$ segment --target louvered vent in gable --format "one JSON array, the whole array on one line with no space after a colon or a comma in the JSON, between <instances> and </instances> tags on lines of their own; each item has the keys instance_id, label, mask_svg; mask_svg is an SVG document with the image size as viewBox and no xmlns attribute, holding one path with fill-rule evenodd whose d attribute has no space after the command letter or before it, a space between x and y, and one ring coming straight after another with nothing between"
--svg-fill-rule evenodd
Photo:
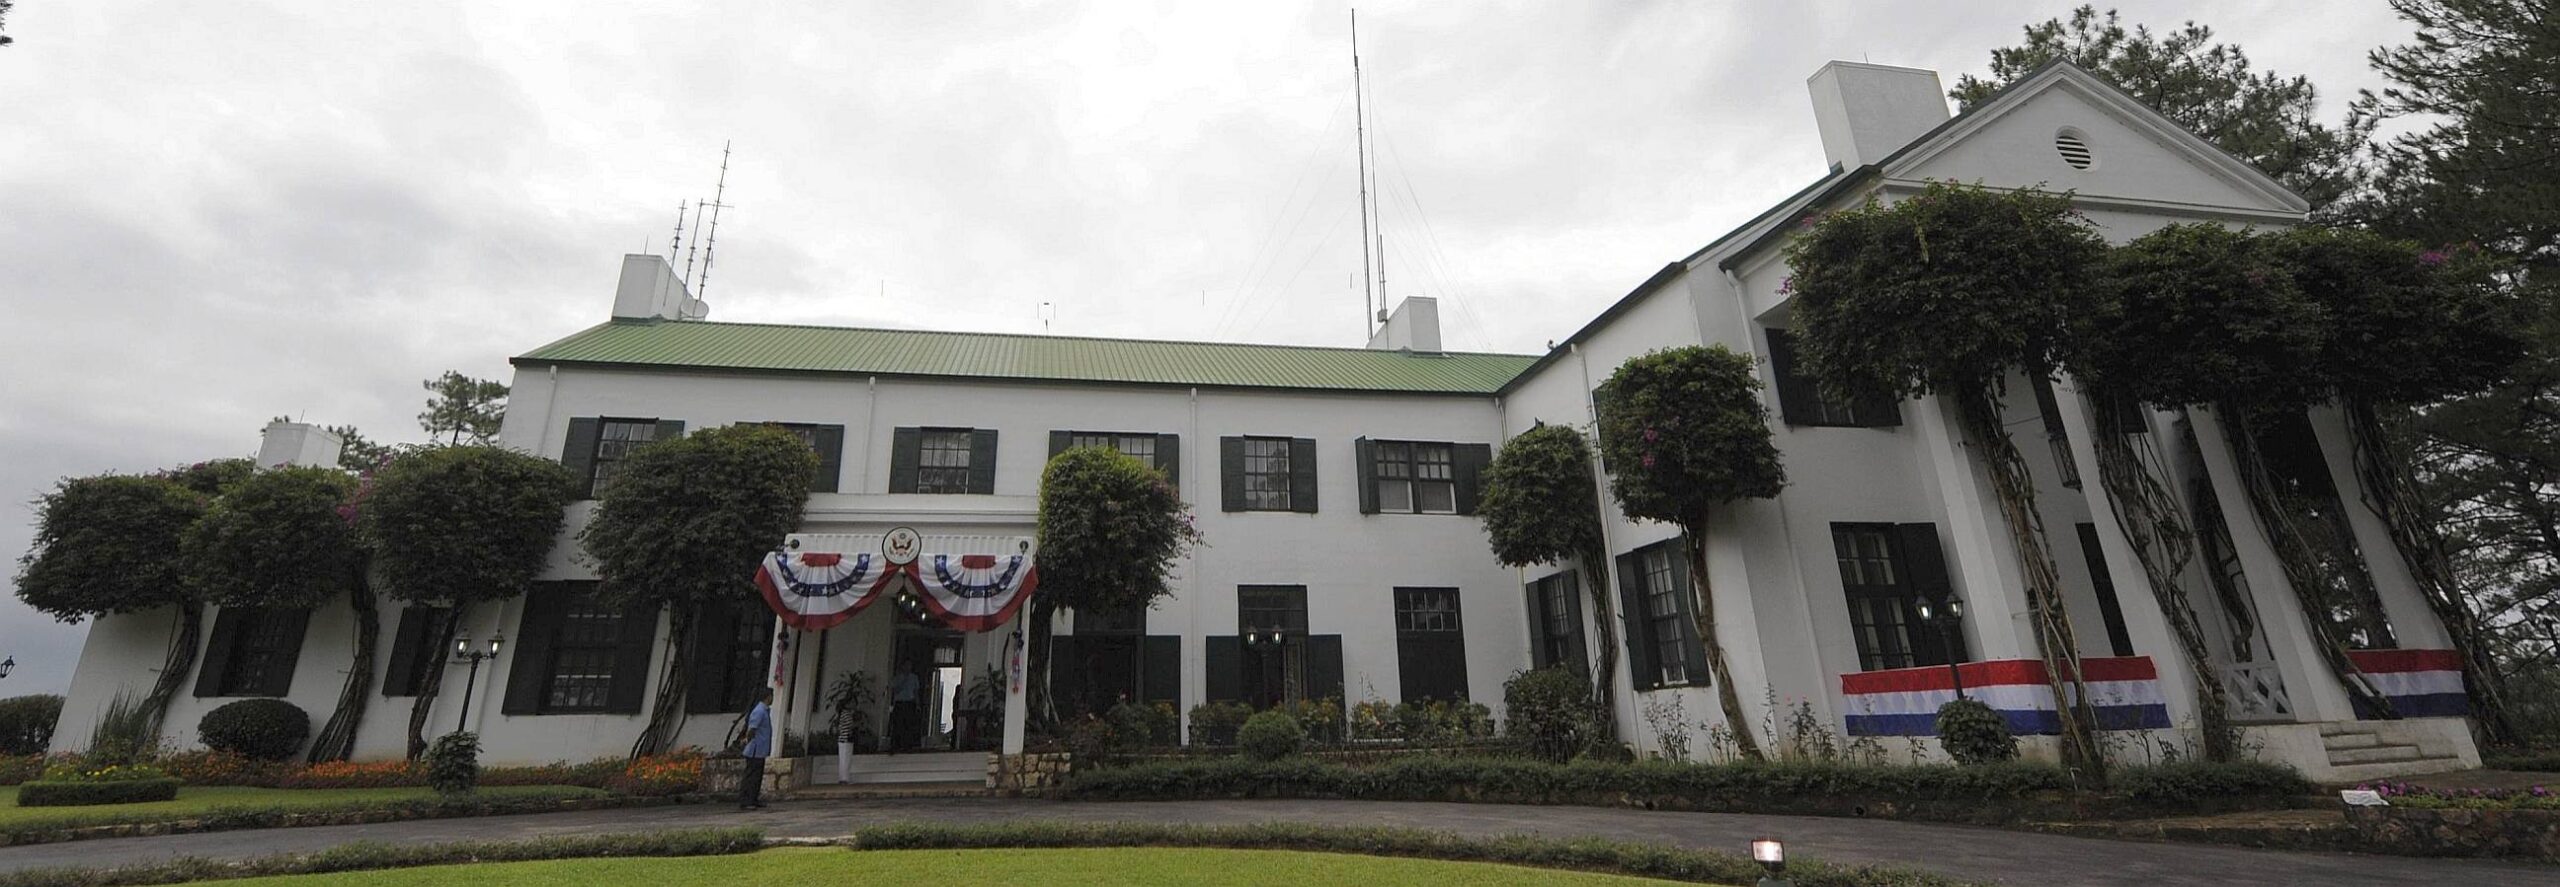
<instances>
[{"instance_id":1,"label":"louvered vent in gable","mask_svg":"<svg viewBox=\"0 0 2560 887\"><path fill-rule=\"evenodd\" d=\"M2092 168L2096 159L2093 152L2082 135L2077 130L2065 129L2055 135L2054 142L2056 149L2066 163L2074 169L2085 170Z\"/></svg>"}]
</instances>

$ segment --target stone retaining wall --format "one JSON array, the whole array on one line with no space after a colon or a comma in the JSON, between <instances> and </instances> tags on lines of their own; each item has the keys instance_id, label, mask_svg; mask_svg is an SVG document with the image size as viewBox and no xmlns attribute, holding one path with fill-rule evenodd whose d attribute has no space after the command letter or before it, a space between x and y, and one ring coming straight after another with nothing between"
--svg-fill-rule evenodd
<instances>
[{"instance_id":1,"label":"stone retaining wall","mask_svg":"<svg viewBox=\"0 0 2560 887\"><path fill-rule=\"evenodd\" d=\"M2403 807L2348 807L2347 820L2370 851L2417 856L2475 857L2520 857L2560 862L2560 810L2423 809Z\"/></svg>"},{"instance_id":2,"label":"stone retaining wall","mask_svg":"<svg viewBox=\"0 0 2560 887\"><path fill-rule=\"evenodd\" d=\"M990 789L1013 795L1043 793L1064 782L1072 769L1072 754L1064 752L990 755L987 784Z\"/></svg>"}]
</instances>

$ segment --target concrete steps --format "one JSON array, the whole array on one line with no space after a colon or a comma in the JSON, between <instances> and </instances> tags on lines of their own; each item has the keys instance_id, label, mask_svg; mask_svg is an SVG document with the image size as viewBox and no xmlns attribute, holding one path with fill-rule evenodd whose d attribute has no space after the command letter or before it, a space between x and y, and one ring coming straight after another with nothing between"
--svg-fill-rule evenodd
<instances>
[{"instance_id":1,"label":"concrete steps","mask_svg":"<svg viewBox=\"0 0 2560 887\"><path fill-rule=\"evenodd\" d=\"M2431 755L2417 745L2387 742L2376 728L2363 725L2359 722L2332 722L2319 725L2319 732L2322 744L2336 780L2349 782L2426 772L2462 769L2462 762L2453 755Z\"/></svg>"},{"instance_id":2,"label":"concrete steps","mask_svg":"<svg viewBox=\"0 0 2560 887\"><path fill-rule=\"evenodd\" d=\"M927 784L949 784L970 783L984 787L990 755L984 752L941 752L937 753L871 754L854 756L851 769L852 785ZM834 772L832 760L823 763L817 773L824 777L832 777Z\"/></svg>"}]
</instances>

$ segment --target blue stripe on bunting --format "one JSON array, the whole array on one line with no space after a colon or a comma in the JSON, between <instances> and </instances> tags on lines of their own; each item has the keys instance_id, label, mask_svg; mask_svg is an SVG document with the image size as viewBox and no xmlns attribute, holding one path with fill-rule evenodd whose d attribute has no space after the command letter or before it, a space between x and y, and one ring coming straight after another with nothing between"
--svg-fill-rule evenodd
<instances>
[{"instance_id":1,"label":"blue stripe on bunting","mask_svg":"<svg viewBox=\"0 0 2560 887\"><path fill-rule=\"evenodd\" d=\"M1852 736L1931 736L1936 734L1934 713L1909 713L1905 714L1888 714L1848 715L1845 720L1847 733ZM2101 706L2097 708L2098 728L2104 730L2147 729L2165 729L2171 725L2164 704ZM2001 710L2014 735L2059 735L2059 717L2050 710Z\"/></svg>"},{"instance_id":2,"label":"blue stripe on bunting","mask_svg":"<svg viewBox=\"0 0 2560 887\"><path fill-rule=\"evenodd\" d=\"M2467 717L2472 713L2466 693L2438 693L2387 697L2397 715L2401 717ZM2361 700L2350 700L2355 702L2355 709L2359 719L2380 719Z\"/></svg>"}]
</instances>

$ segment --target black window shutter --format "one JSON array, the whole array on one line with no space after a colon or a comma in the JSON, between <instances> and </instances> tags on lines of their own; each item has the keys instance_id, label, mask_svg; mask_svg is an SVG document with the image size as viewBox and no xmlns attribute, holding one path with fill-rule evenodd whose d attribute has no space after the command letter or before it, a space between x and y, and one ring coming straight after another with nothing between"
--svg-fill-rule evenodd
<instances>
[{"instance_id":1,"label":"black window shutter","mask_svg":"<svg viewBox=\"0 0 2560 887\"><path fill-rule=\"evenodd\" d=\"M615 714L635 714L641 712L648 680L660 608L657 604L635 604L624 609L618 622L615 672L608 690L605 712Z\"/></svg>"},{"instance_id":2,"label":"black window shutter","mask_svg":"<svg viewBox=\"0 0 2560 887\"><path fill-rule=\"evenodd\" d=\"M279 652L279 665L268 670L264 685L258 689L259 695L280 697L289 695L292 677L298 664L299 653L306 639L310 610L304 609L276 610L265 610L266 618L276 619L286 624L282 631L283 645Z\"/></svg>"},{"instance_id":3,"label":"black window shutter","mask_svg":"<svg viewBox=\"0 0 2560 887\"><path fill-rule=\"evenodd\" d=\"M1456 444L1453 448L1453 469L1455 477L1456 514L1471 515L1477 512L1480 499L1482 474L1489 465L1492 455L1491 444Z\"/></svg>"},{"instance_id":4,"label":"black window shutter","mask_svg":"<svg viewBox=\"0 0 2560 887\"><path fill-rule=\"evenodd\" d=\"M1892 539L1898 561L1908 588L1920 596L1932 600L1944 600L1952 589L1935 525L1931 523L1905 523L1894 525Z\"/></svg>"},{"instance_id":5,"label":"black window shutter","mask_svg":"<svg viewBox=\"0 0 2560 887\"><path fill-rule=\"evenodd\" d=\"M1644 606L1645 596L1641 584L1641 571L1636 553L1616 557L1617 572L1620 581L1622 632L1633 686L1640 691L1658 686L1660 670L1655 663L1655 647L1651 633L1652 621ZM1609 679L1606 675L1595 679Z\"/></svg>"},{"instance_id":6,"label":"black window shutter","mask_svg":"<svg viewBox=\"0 0 2560 887\"><path fill-rule=\"evenodd\" d=\"M415 696L420 675L416 666L420 647L428 642L427 634L429 624L436 621L434 607L408 606L402 609L388 656L387 670L383 679L382 695L389 697Z\"/></svg>"},{"instance_id":7,"label":"black window shutter","mask_svg":"<svg viewBox=\"0 0 2560 887\"><path fill-rule=\"evenodd\" d=\"M811 492L826 493L839 492L844 452L845 425L818 425L813 430L813 444L821 461Z\"/></svg>"},{"instance_id":8,"label":"black window shutter","mask_svg":"<svg viewBox=\"0 0 2560 887\"><path fill-rule=\"evenodd\" d=\"M1548 667L1553 662L1548 654L1545 640L1547 636L1544 599L1541 593L1542 582L1534 581L1524 585L1525 612L1528 620L1532 669Z\"/></svg>"},{"instance_id":9,"label":"black window shutter","mask_svg":"<svg viewBox=\"0 0 2560 887\"><path fill-rule=\"evenodd\" d=\"M594 417L578 417L570 420L567 436L562 453L562 462L573 478L579 499L593 499L594 459L600 433L601 419Z\"/></svg>"},{"instance_id":10,"label":"black window shutter","mask_svg":"<svg viewBox=\"0 0 2560 887\"><path fill-rule=\"evenodd\" d=\"M1048 665L1051 698L1060 715L1071 719L1086 714L1100 715L1105 711L1093 709L1087 698L1091 671L1078 637L1071 635L1053 635L1050 640Z\"/></svg>"},{"instance_id":11,"label":"black window shutter","mask_svg":"<svg viewBox=\"0 0 2560 887\"><path fill-rule=\"evenodd\" d=\"M685 709L688 714L722 713L729 710L722 699L740 611L736 605L724 600L701 603L695 610L690 648L686 653L687 686Z\"/></svg>"},{"instance_id":12,"label":"black window shutter","mask_svg":"<svg viewBox=\"0 0 2560 887\"><path fill-rule=\"evenodd\" d=\"M997 431L990 429L977 429L972 432L968 490L971 494L993 494L995 490L997 443Z\"/></svg>"},{"instance_id":13,"label":"black window shutter","mask_svg":"<svg viewBox=\"0 0 2560 887\"><path fill-rule=\"evenodd\" d=\"M1355 470L1358 487L1358 509L1361 514L1377 514L1380 510L1377 488L1376 448L1375 441L1365 437L1355 438Z\"/></svg>"},{"instance_id":14,"label":"black window shutter","mask_svg":"<svg viewBox=\"0 0 2560 887\"><path fill-rule=\"evenodd\" d=\"M1771 366L1783 421L1789 425L1815 425L1813 406L1817 397L1810 381L1797 375L1792 334L1789 330L1770 328L1766 330Z\"/></svg>"},{"instance_id":15,"label":"black window shutter","mask_svg":"<svg viewBox=\"0 0 2560 887\"><path fill-rule=\"evenodd\" d=\"M1242 645L1239 635L1206 637L1204 687L1206 700L1211 702L1236 701L1242 699Z\"/></svg>"},{"instance_id":16,"label":"black window shutter","mask_svg":"<svg viewBox=\"0 0 2560 887\"><path fill-rule=\"evenodd\" d=\"M893 438L888 493L914 493L917 487L921 447L921 429L913 427L899 427L894 430Z\"/></svg>"},{"instance_id":17,"label":"black window shutter","mask_svg":"<svg viewBox=\"0 0 2560 887\"><path fill-rule=\"evenodd\" d=\"M1245 442L1242 437L1228 436L1220 438L1222 489L1222 511L1235 512L1246 510L1244 471L1244 450Z\"/></svg>"},{"instance_id":18,"label":"black window shutter","mask_svg":"<svg viewBox=\"0 0 2560 887\"><path fill-rule=\"evenodd\" d=\"M551 666L551 646L561 619L565 597L571 592L566 583L540 582L527 592L517 631L501 713L508 715L527 715L539 713Z\"/></svg>"},{"instance_id":19,"label":"black window shutter","mask_svg":"<svg viewBox=\"0 0 2560 887\"><path fill-rule=\"evenodd\" d=\"M1048 457L1054 458L1069 448L1073 433L1063 430L1053 430L1048 433Z\"/></svg>"},{"instance_id":20,"label":"black window shutter","mask_svg":"<svg viewBox=\"0 0 2560 887\"><path fill-rule=\"evenodd\" d=\"M1301 513L1316 513L1318 509L1317 460L1315 440L1305 438L1292 438L1289 446L1291 478L1291 511Z\"/></svg>"},{"instance_id":21,"label":"black window shutter","mask_svg":"<svg viewBox=\"0 0 2560 887\"><path fill-rule=\"evenodd\" d=\"M222 607L217 614L205 649L199 660L198 677L193 695L200 698L218 696L232 658L232 651L236 643L240 617L246 612L245 608Z\"/></svg>"},{"instance_id":22,"label":"black window shutter","mask_svg":"<svg viewBox=\"0 0 2560 887\"><path fill-rule=\"evenodd\" d=\"M1686 662L1685 672L1689 683L1695 686L1707 686L1711 684L1711 676L1702 638L1698 637L1695 599L1697 591L1692 581L1685 540L1676 539L1662 544L1672 548L1672 580L1675 591L1674 596L1679 602L1681 631Z\"/></svg>"},{"instance_id":23,"label":"black window shutter","mask_svg":"<svg viewBox=\"0 0 2560 887\"><path fill-rule=\"evenodd\" d=\"M1178 704L1181 698L1181 637L1177 635L1149 635L1144 637L1141 666L1141 699L1149 703L1160 702Z\"/></svg>"},{"instance_id":24,"label":"black window shutter","mask_svg":"<svg viewBox=\"0 0 2560 887\"><path fill-rule=\"evenodd\" d=\"M1344 669L1342 640L1339 635L1308 635L1306 639L1304 658L1305 676L1305 697L1310 700L1329 699L1340 701L1344 692Z\"/></svg>"},{"instance_id":25,"label":"black window shutter","mask_svg":"<svg viewBox=\"0 0 2560 887\"><path fill-rule=\"evenodd\" d=\"M1179 435L1167 433L1157 435L1155 455L1157 468L1164 473L1169 483L1178 490L1180 485L1180 460L1181 452Z\"/></svg>"}]
</instances>

